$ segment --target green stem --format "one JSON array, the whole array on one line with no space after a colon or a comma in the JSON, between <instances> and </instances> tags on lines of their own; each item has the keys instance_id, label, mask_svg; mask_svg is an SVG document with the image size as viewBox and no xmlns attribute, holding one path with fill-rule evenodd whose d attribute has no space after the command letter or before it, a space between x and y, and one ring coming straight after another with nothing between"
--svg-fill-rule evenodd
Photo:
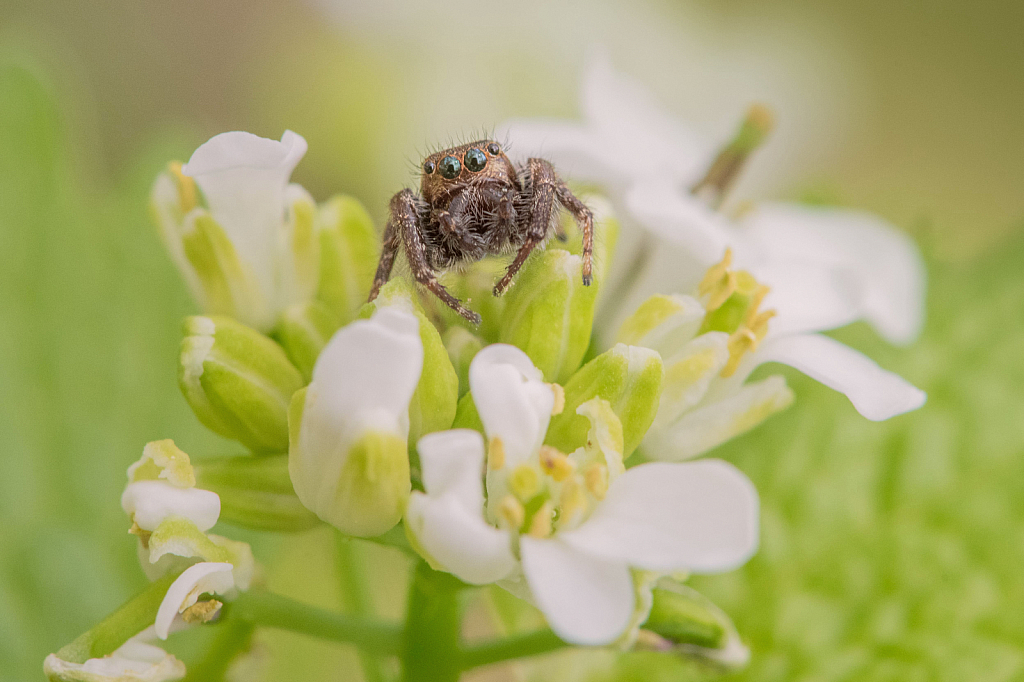
<instances>
[{"instance_id":1,"label":"green stem","mask_svg":"<svg viewBox=\"0 0 1024 682\"><path fill-rule=\"evenodd\" d=\"M507 660L541 654L569 646L549 629L544 629L536 631L512 636L465 647L462 652L461 661L461 668L465 670Z\"/></svg>"},{"instance_id":2,"label":"green stem","mask_svg":"<svg viewBox=\"0 0 1024 682\"><path fill-rule=\"evenodd\" d=\"M250 648L255 625L251 622L234 617L229 604L223 622L215 626L219 630L202 661L189 664L185 682L219 682L223 680L227 670L236 658Z\"/></svg>"},{"instance_id":3,"label":"green stem","mask_svg":"<svg viewBox=\"0 0 1024 682\"><path fill-rule=\"evenodd\" d=\"M403 649L402 629L400 625L333 612L306 605L283 596L259 590L251 590L242 594L232 604L232 612L239 617L248 620L256 625L287 630L329 640L351 643L369 652L379 655L399 655Z\"/></svg>"},{"instance_id":4,"label":"green stem","mask_svg":"<svg viewBox=\"0 0 1024 682\"><path fill-rule=\"evenodd\" d=\"M350 614L361 617L374 617L375 611L372 602L372 597L369 591L359 549L351 538L336 533L337 541L336 560L343 608ZM384 682L387 678L379 659L370 653L360 650L359 655L366 682Z\"/></svg>"},{"instance_id":5,"label":"green stem","mask_svg":"<svg viewBox=\"0 0 1024 682\"><path fill-rule=\"evenodd\" d=\"M110 654L131 638L154 623L157 610L171 584L179 575L175 573L164 577L152 583L106 618L57 652L58 657L68 662L82 663L91 658L98 658Z\"/></svg>"},{"instance_id":6,"label":"green stem","mask_svg":"<svg viewBox=\"0 0 1024 682\"><path fill-rule=\"evenodd\" d=\"M461 623L461 607L458 596L464 584L449 574L435 571L421 560L416 567L408 601L403 660L403 682L455 682L461 673L459 646Z\"/></svg>"}]
</instances>

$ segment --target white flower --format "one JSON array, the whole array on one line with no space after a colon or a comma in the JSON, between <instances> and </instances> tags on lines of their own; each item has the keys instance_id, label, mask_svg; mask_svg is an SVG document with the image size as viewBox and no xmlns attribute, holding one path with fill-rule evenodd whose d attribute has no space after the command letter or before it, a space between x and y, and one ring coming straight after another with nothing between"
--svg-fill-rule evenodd
<instances>
[{"instance_id":1,"label":"white flower","mask_svg":"<svg viewBox=\"0 0 1024 682\"><path fill-rule=\"evenodd\" d=\"M222 604L212 600L198 602L199 597L204 594L233 596L236 586L233 575L234 567L230 562L200 562L189 567L171 584L157 611L154 627L156 635L161 639L167 639L175 619L180 617L186 622L205 622L214 617Z\"/></svg>"},{"instance_id":2,"label":"white flower","mask_svg":"<svg viewBox=\"0 0 1024 682\"><path fill-rule=\"evenodd\" d=\"M149 628L126 642L108 656L90 659L81 664L63 660L55 654L51 654L44 660L44 673L54 682L167 682L183 679L187 671L183 663L159 647L148 643L153 629Z\"/></svg>"},{"instance_id":3,"label":"white flower","mask_svg":"<svg viewBox=\"0 0 1024 682\"><path fill-rule=\"evenodd\" d=\"M418 442L426 493L413 492L406 515L407 526L416 545L434 565L474 585L502 581L511 588L520 572L532 597L556 633L567 641L580 644L608 644L626 632L636 608L632 568L662 571L718 572L739 566L754 552L757 542L757 496L750 482L731 465L714 460L683 464L646 464L623 471L621 426L606 402L595 398L577 411L592 420L587 442L569 456L542 444L555 401L552 389L521 350L497 344L479 351L470 368L470 390L488 438L487 501L484 496L484 440L476 431L455 430L427 435Z\"/></svg>"},{"instance_id":4,"label":"white flower","mask_svg":"<svg viewBox=\"0 0 1024 682\"><path fill-rule=\"evenodd\" d=\"M734 222L691 191L712 164L717 149L668 116L639 85L614 72L606 58L593 59L584 77L581 99L584 122L512 121L504 126L516 154L545 156L571 178L601 184L609 193L624 220L638 224L642 230L623 230L616 260L608 284L617 296L605 298L599 317L613 330L632 309L655 293L689 293L707 267L719 260L728 246L733 248L737 266L748 270L773 290L765 305L778 311L778 325L789 331L822 331L863 318L890 342L904 344L915 340L923 323L925 274L921 258L912 240L878 218L861 212L786 204L767 205L748 213Z\"/></svg>"},{"instance_id":5,"label":"white flower","mask_svg":"<svg viewBox=\"0 0 1024 682\"><path fill-rule=\"evenodd\" d=\"M385 532L400 520L411 487L407 449L409 426L409 405L423 369L424 354L417 317L394 306L380 308L370 320L356 321L336 332L317 360L309 387L295 395L289 417L290 431L289 470L296 493L304 505L325 521L350 535L373 536Z\"/></svg>"},{"instance_id":6,"label":"white flower","mask_svg":"<svg viewBox=\"0 0 1024 682\"><path fill-rule=\"evenodd\" d=\"M153 211L167 248L196 297L207 312L231 315L263 332L271 329L286 306L312 298L319 279L319 246L315 230L316 207L311 197L299 185L289 184L290 174L308 149L304 138L287 130L280 141L266 139L244 132L237 131L217 135L197 149L187 164L173 167L158 177L152 193ZM205 199L206 209L198 205L196 184Z\"/></svg>"},{"instance_id":7,"label":"white flower","mask_svg":"<svg viewBox=\"0 0 1024 682\"><path fill-rule=\"evenodd\" d=\"M846 395L860 414L872 420L884 420L922 406L927 396L897 375L887 371L862 354L820 334L801 333L798 326L779 324L787 318L763 307L771 293L748 273L731 268L728 257L710 269L698 292L703 300L677 294L652 296L627 319L620 330L620 342L650 347L663 355L665 378L657 416L644 439L644 451L649 458L675 461L692 458L753 427L792 402L792 393L780 375L752 383L745 383L753 369L766 362L780 362L796 368L824 384Z\"/></svg>"}]
</instances>

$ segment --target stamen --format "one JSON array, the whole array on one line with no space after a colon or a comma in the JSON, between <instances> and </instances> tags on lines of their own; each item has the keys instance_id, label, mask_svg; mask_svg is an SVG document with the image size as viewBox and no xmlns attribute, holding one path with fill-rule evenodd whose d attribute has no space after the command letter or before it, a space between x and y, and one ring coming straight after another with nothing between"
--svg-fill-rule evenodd
<instances>
[{"instance_id":1,"label":"stamen","mask_svg":"<svg viewBox=\"0 0 1024 682\"><path fill-rule=\"evenodd\" d=\"M704 199L713 209L720 206L754 150L760 146L772 129L774 123L771 111L764 106L756 104L750 107L735 136L719 153L703 178L691 188L692 194Z\"/></svg>"},{"instance_id":2,"label":"stamen","mask_svg":"<svg viewBox=\"0 0 1024 682\"><path fill-rule=\"evenodd\" d=\"M513 471L508 481L509 487L519 500L524 502L532 498L539 491L539 475L533 467L527 464L522 464Z\"/></svg>"},{"instance_id":3,"label":"stamen","mask_svg":"<svg viewBox=\"0 0 1024 682\"><path fill-rule=\"evenodd\" d=\"M488 466L491 470L498 470L504 467L506 458L503 442L499 437L495 436L490 439L487 458Z\"/></svg>"},{"instance_id":4,"label":"stamen","mask_svg":"<svg viewBox=\"0 0 1024 682\"><path fill-rule=\"evenodd\" d=\"M585 482L587 488L593 496L600 500L604 498L607 492L609 484L609 474L607 466L602 463L592 463L586 470L584 474Z\"/></svg>"},{"instance_id":5,"label":"stamen","mask_svg":"<svg viewBox=\"0 0 1024 682\"><path fill-rule=\"evenodd\" d=\"M563 412L565 405L565 395L564 388L560 385L556 383L549 384L554 394L554 402L551 415L558 415Z\"/></svg>"},{"instance_id":6,"label":"stamen","mask_svg":"<svg viewBox=\"0 0 1024 682\"><path fill-rule=\"evenodd\" d=\"M142 529L133 519L132 525L128 532L139 537L142 548L148 550L149 546L149 540L153 532Z\"/></svg>"},{"instance_id":7,"label":"stamen","mask_svg":"<svg viewBox=\"0 0 1024 682\"><path fill-rule=\"evenodd\" d=\"M553 506L550 501L545 501L532 518L527 532L530 536L538 538L545 538L550 536L553 530L552 526Z\"/></svg>"},{"instance_id":8,"label":"stamen","mask_svg":"<svg viewBox=\"0 0 1024 682\"><path fill-rule=\"evenodd\" d=\"M210 622L217 614L223 606L222 602L214 599L199 601L181 612L182 617L185 622L190 624Z\"/></svg>"},{"instance_id":9,"label":"stamen","mask_svg":"<svg viewBox=\"0 0 1024 682\"><path fill-rule=\"evenodd\" d=\"M197 192L195 182L193 178L183 175L182 170L182 164L176 161L169 164L169 170L175 180L177 186L182 214L186 214L197 206Z\"/></svg>"},{"instance_id":10,"label":"stamen","mask_svg":"<svg viewBox=\"0 0 1024 682\"><path fill-rule=\"evenodd\" d=\"M498 509L498 515L501 523L506 530L512 530L517 532L521 528L525 518L525 510L522 504L512 495L506 495L499 504Z\"/></svg>"},{"instance_id":11,"label":"stamen","mask_svg":"<svg viewBox=\"0 0 1024 682\"><path fill-rule=\"evenodd\" d=\"M698 287L698 294L709 297L705 308L709 312L716 310L735 292L738 284L736 274L730 267L732 262L732 253L731 248L726 248L725 254L720 262L710 267Z\"/></svg>"},{"instance_id":12,"label":"stamen","mask_svg":"<svg viewBox=\"0 0 1024 682\"><path fill-rule=\"evenodd\" d=\"M575 464L565 454L553 447L548 445L543 445L540 450L539 455L541 469L550 476L557 482L563 482L575 469Z\"/></svg>"},{"instance_id":13,"label":"stamen","mask_svg":"<svg viewBox=\"0 0 1024 682\"><path fill-rule=\"evenodd\" d=\"M583 487L577 475L566 480L563 484L559 499L560 514L558 522L560 527L573 523L579 514L586 510L587 502Z\"/></svg>"}]
</instances>

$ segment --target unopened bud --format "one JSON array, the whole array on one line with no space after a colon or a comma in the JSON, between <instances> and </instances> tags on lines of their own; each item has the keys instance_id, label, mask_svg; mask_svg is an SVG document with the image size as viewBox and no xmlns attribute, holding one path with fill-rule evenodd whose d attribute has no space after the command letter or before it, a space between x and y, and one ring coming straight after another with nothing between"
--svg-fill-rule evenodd
<instances>
[{"instance_id":1,"label":"unopened bud","mask_svg":"<svg viewBox=\"0 0 1024 682\"><path fill-rule=\"evenodd\" d=\"M668 579L662 579L652 590L652 606L642 631L656 636L638 638L637 647L668 651L710 659L728 667L743 666L749 658L749 651L741 642L731 621L726 614L705 597L692 589Z\"/></svg>"},{"instance_id":2,"label":"unopened bud","mask_svg":"<svg viewBox=\"0 0 1024 682\"><path fill-rule=\"evenodd\" d=\"M343 324L352 320L366 300L370 289L379 257L380 241L369 214L357 199L347 196L338 196L324 203L319 210L321 257L321 277L318 298L326 304Z\"/></svg>"},{"instance_id":3,"label":"unopened bud","mask_svg":"<svg viewBox=\"0 0 1024 682\"><path fill-rule=\"evenodd\" d=\"M591 422L586 416L576 411L582 404L594 398L602 398L608 402L621 423L623 438L623 457L628 457L640 443L657 413L663 377L663 364L658 353L647 348L619 344L582 367L564 384L565 408L561 414L552 417L545 442L564 452L570 452L586 444Z\"/></svg>"},{"instance_id":4,"label":"unopened bud","mask_svg":"<svg viewBox=\"0 0 1024 682\"><path fill-rule=\"evenodd\" d=\"M269 338L229 317L186 317L179 364L179 385L186 399L201 422L215 432L238 441L255 451L285 451L288 446L287 410L292 396L304 383L301 374L289 360L283 349Z\"/></svg>"},{"instance_id":5,"label":"unopened bud","mask_svg":"<svg viewBox=\"0 0 1024 682\"><path fill-rule=\"evenodd\" d=\"M285 310L275 330L274 335L284 349L289 358L308 383L315 363L321 351L333 335L342 325L342 321L323 303L315 301L294 304Z\"/></svg>"}]
</instances>

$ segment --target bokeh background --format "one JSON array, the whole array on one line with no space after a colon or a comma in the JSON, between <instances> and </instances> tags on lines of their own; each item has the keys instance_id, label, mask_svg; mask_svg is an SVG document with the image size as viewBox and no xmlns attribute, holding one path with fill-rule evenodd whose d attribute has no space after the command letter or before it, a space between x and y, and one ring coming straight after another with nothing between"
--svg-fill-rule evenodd
<instances>
[{"instance_id":1,"label":"bokeh background","mask_svg":"<svg viewBox=\"0 0 1024 682\"><path fill-rule=\"evenodd\" d=\"M42 679L41 660L118 605L144 583L118 502L126 468L148 440L170 437L194 456L237 451L201 428L176 389L180 318L194 309L147 216L146 199L155 172L220 131L243 129L276 139L288 127L305 136L311 149L293 177L321 200L337 192L354 193L380 222L389 195L410 181L421 151L513 116L576 116L579 77L589 50L605 48L619 69L645 83L669 109L710 136L725 137L750 101L769 103L780 127L737 188L743 195L829 202L874 210L916 236L929 262L929 321L922 341L906 350L888 347L862 324L836 334L929 391L925 409L878 425L861 419L843 397L793 374L798 403L786 413L719 451L755 479L763 499L763 550L740 572L694 582L732 616L754 655L737 680L1024 680L1024 229L1024 5L1013 0L906 2L596 0L590 3L375 0L182 0L166 3L131 0L0 0L0 681ZM311 602L336 605L332 536L323 529L292 537L231 532L252 541L275 589ZM261 638L270 680L358 680L358 662L349 648L272 632ZM711 679L712 670L644 655L609 657L583 671L563 659L559 679L628 680ZM379 610L398 618L405 582L405 560L382 549L368 555ZM186 659L204 644L196 631L171 645ZM474 679L513 679L514 670L498 668L475 673Z\"/></svg>"}]
</instances>

